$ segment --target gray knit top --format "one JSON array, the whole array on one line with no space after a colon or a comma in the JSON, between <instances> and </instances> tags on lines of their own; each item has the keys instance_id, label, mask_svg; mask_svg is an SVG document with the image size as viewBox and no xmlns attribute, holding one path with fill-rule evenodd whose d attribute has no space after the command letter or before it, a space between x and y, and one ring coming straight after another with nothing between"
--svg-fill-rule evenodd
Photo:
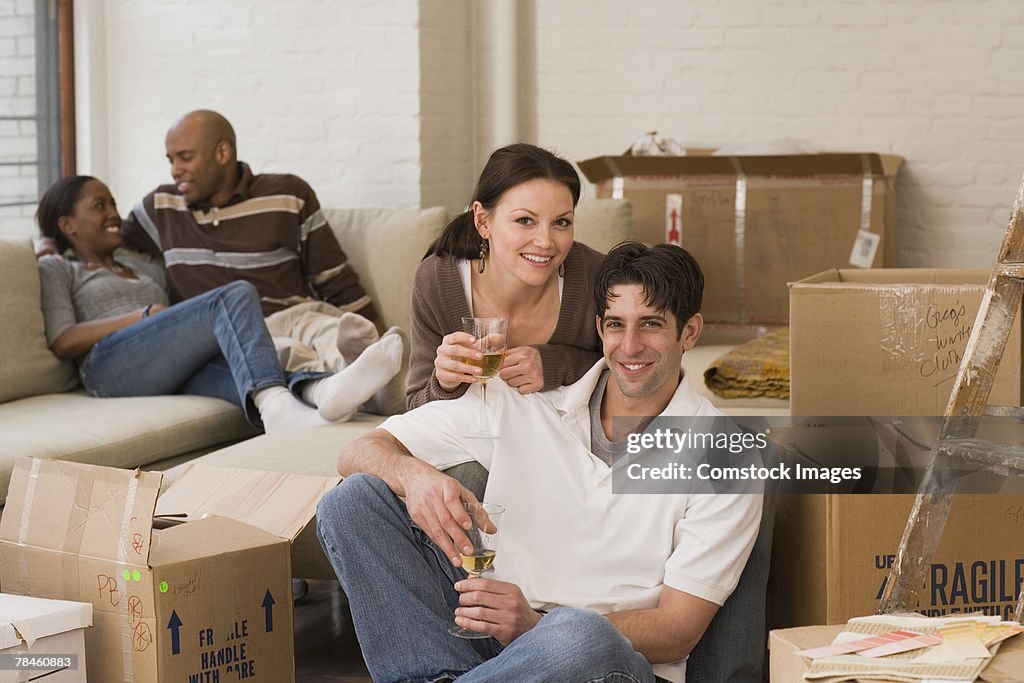
<instances>
[{"instance_id":1,"label":"gray knit top","mask_svg":"<svg viewBox=\"0 0 1024 683\"><path fill-rule=\"evenodd\" d=\"M118 250L115 255L117 261L132 268L138 279L122 277L105 268L90 270L78 261L52 256L44 256L38 260L47 343L51 344L65 331L77 323L125 314L152 304L168 304L162 267L140 256Z\"/></svg>"}]
</instances>

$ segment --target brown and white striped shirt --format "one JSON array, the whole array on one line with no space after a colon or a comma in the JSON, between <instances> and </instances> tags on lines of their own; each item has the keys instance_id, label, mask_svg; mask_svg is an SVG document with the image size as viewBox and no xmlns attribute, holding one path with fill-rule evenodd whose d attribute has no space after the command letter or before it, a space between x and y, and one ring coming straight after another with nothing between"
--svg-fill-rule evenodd
<instances>
[{"instance_id":1,"label":"brown and white striped shirt","mask_svg":"<svg viewBox=\"0 0 1024 683\"><path fill-rule=\"evenodd\" d=\"M318 299L374 320L378 315L323 215L315 193L303 179L289 174L253 174L247 164L239 162L240 180L230 200L224 206L189 205L174 185L161 185L133 208L122 227L126 246L164 258L172 302L183 300L239 279L251 282L260 293L265 316L304 300Z\"/></svg>"}]
</instances>

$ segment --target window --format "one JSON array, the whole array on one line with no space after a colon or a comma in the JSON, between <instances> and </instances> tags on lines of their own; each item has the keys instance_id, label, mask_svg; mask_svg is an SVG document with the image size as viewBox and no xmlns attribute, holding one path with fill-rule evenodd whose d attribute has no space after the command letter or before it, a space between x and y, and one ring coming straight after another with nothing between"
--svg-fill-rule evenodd
<instances>
[{"instance_id":1,"label":"window","mask_svg":"<svg viewBox=\"0 0 1024 683\"><path fill-rule=\"evenodd\" d=\"M38 199L44 190L64 173L74 172L73 90L70 0L11 0L0 4L0 234L31 236L36 234L33 217Z\"/></svg>"}]
</instances>

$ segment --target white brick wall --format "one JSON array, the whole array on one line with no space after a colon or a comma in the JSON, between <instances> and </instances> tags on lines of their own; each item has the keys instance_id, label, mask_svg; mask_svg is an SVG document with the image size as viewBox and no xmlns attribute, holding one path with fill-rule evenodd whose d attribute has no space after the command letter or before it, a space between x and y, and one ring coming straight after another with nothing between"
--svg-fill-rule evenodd
<instances>
[{"instance_id":1,"label":"white brick wall","mask_svg":"<svg viewBox=\"0 0 1024 683\"><path fill-rule=\"evenodd\" d=\"M34 7L30 1L0 0L0 118L35 114L35 82ZM0 234L30 236L35 234L34 206L2 206L35 198L38 184L36 168L0 165ZM35 122L3 120L0 124L0 162L34 161L37 156Z\"/></svg>"},{"instance_id":2,"label":"white brick wall","mask_svg":"<svg viewBox=\"0 0 1024 683\"><path fill-rule=\"evenodd\" d=\"M899 266L990 266L996 252L1024 166L1024 5L1017 0L706 0L682 3L677 0L536 0L532 9L535 32L524 35L525 61L536 63L536 90L525 94L536 113L536 142L558 148L576 160L623 150L634 137L654 128L691 146L704 147L788 137L805 138L825 149L893 152L908 159L899 179Z\"/></svg>"},{"instance_id":3,"label":"white brick wall","mask_svg":"<svg viewBox=\"0 0 1024 683\"><path fill-rule=\"evenodd\" d=\"M162 142L168 127L177 116L195 108L214 108L230 118L237 131L240 157L257 171L297 173L313 186L325 206L412 206L420 204L420 134L418 4L415 0L239 0L155 2L140 0L105 0L108 179L121 205L128 208L155 185L170 180Z\"/></svg>"},{"instance_id":4,"label":"white brick wall","mask_svg":"<svg viewBox=\"0 0 1024 683\"><path fill-rule=\"evenodd\" d=\"M533 0L520 2L519 128L523 139L556 149L573 160L622 151L637 135L653 128L699 147L799 137L828 149L882 151L902 154L908 161L899 179L899 266L987 266L994 256L1024 164L1024 3L1016 0L607 0ZM162 136L175 116L202 105L222 110L238 128L241 156L259 170L296 172L310 181L326 204L351 206L439 204L461 208L494 141L488 139L492 103L486 78L473 87L471 62L489 63L491 37L481 32L472 48L471 2L486 16L487 3L474 0L167 0L92 0L104 3L108 178L124 206L167 178ZM11 46L0 21L0 63L22 44ZM0 18L13 4L0 0Z\"/></svg>"},{"instance_id":5,"label":"white brick wall","mask_svg":"<svg viewBox=\"0 0 1024 683\"><path fill-rule=\"evenodd\" d=\"M445 205L451 213L461 211L469 200L476 177L475 173L476 163L472 158L476 131L473 119L473 95L471 62L475 53L475 38L471 18L470 0L420 0L421 140L421 199L424 206Z\"/></svg>"}]
</instances>

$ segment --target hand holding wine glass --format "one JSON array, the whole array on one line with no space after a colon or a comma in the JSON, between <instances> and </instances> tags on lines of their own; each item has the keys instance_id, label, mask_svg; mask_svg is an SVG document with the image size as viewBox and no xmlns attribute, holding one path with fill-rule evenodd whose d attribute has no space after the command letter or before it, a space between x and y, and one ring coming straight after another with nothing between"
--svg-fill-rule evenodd
<instances>
[{"instance_id":1,"label":"hand holding wine glass","mask_svg":"<svg viewBox=\"0 0 1024 683\"><path fill-rule=\"evenodd\" d=\"M437 349L434 361L434 374L440 387L447 392L454 392L461 384L473 382L481 370L480 365L473 362L479 353L475 345L476 339L472 334L459 330L445 335Z\"/></svg>"},{"instance_id":2,"label":"hand holding wine glass","mask_svg":"<svg viewBox=\"0 0 1024 683\"><path fill-rule=\"evenodd\" d=\"M471 527L466 533L473 547L471 554L462 553L462 565L470 578L477 578L492 566L496 556L499 523L504 512L504 506L491 503L472 503L468 502L463 505L471 521ZM449 633L464 638L484 638L490 636L457 626L449 628Z\"/></svg>"},{"instance_id":3,"label":"hand holding wine glass","mask_svg":"<svg viewBox=\"0 0 1024 683\"><path fill-rule=\"evenodd\" d=\"M497 438L497 434L492 431L488 423L487 412L487 382L496 375L502 366L507 346L508 330L508 318L490 318L462 317L464 330L475 338L475 348L483 354L481 359L467 359L467 363L481 368L481 373L475 377L481 384L483 397L481 408L480 425L478 431L467 436L475 438Z\"/></svg>"}]
</instances>

